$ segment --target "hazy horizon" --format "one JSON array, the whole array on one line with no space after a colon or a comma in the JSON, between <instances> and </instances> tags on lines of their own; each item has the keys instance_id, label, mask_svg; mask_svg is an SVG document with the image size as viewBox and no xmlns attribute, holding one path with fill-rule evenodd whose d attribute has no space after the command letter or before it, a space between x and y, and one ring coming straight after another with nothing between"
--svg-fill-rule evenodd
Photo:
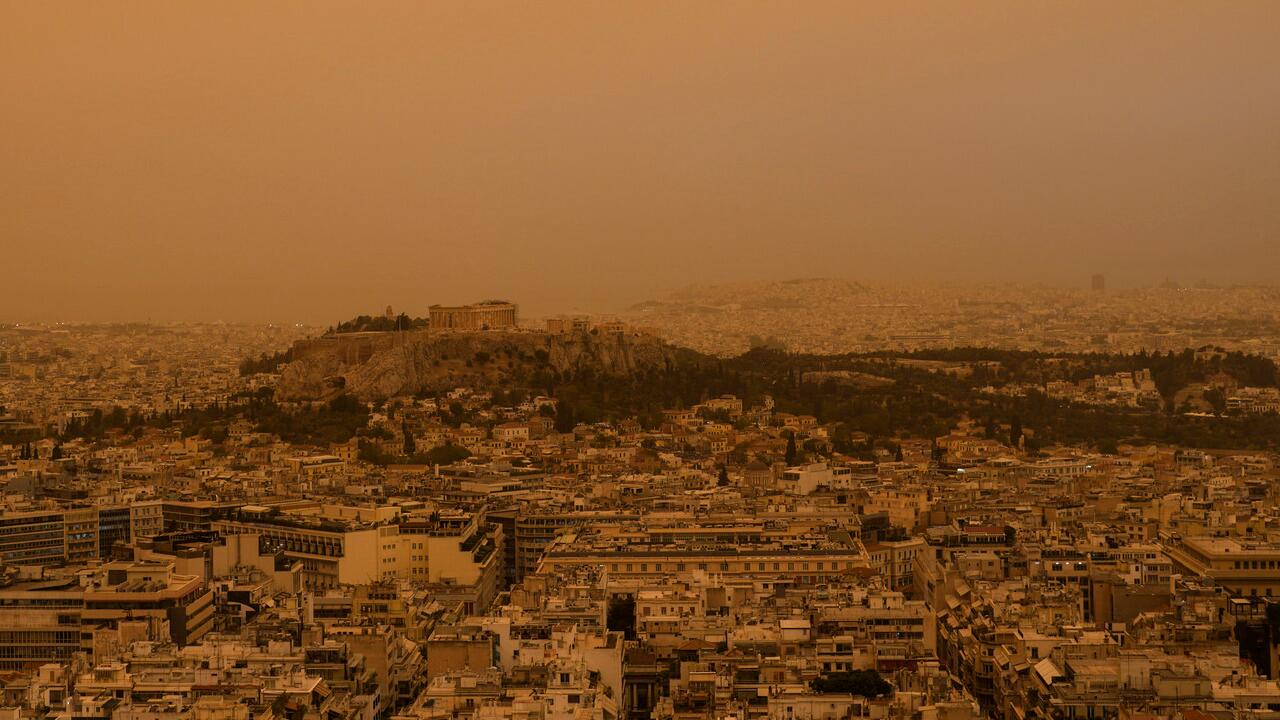
<instances>
[{"instance_id":1,"label":"hazy horizon","mask_svg":"<svg viewBox=\"0 0 1280 720\"><path fill-rule=\"evenodd\" d=\"M434 298L404 306L391 305L393 313L425 318L432 304L465 304L489 300L503 300L518 304L520 324L538 324L545 318L572 315L592 315L603 317L644 318L644 305L651 303L680 302L682 296L720 290L749 289L762 285L784 285L797 282L846 281L861 286L870 294L929 291L960 291L968 288L985 291L1006 287L1012 290L1026 291L1038 289L1066 293L1078 290L1082 296L1094 296L1097 292L1083 285L1065 285L1040 282L992 281L965 283L925 280L914 281L870 282L856 278L832 276L810 276L749 279L729 279L712 283L695 283L669 288L646 297L627 300L618 305L587 307L579 303L547 308L523 303L519 297L474 297L457 300ZM0 325L148 325L217 324L282 326L295 324L312 328L324 328L360 316L381 317L388 306L374 300L355 298L351 307L340 309L335 317L296 318L280 317L222 317L198 315L190 317L147 316L143 317L54 317L46 318L0 317ZM1280 290L1280 283L1242 283L1218 284L1202 279L1196 282L1180 282L1172 277L1160 282L1128 286L1114 286L1108 278L1106 292L1113 298L1126 297L1129 293L1165 289L1227 291L1260 288Z\"/></svg>"},{"instance_id":2,"label":"hazy horizon","mask_svg":"<svg viewBox=\"0 0 1280 720\"><path fill-rule=\"evenodd\" d=\"M0 150L0 249L10 270L0 291L0 321L298 321L321 325L386 306L422 314L428 305L509 297L529 316L580 310L610 312L690 285L825 276L869 282L1007 282L1084 288L1093 273L1104 273L1111 288L1206 280L1221 285L1280 282L1280 82L1279 3L984 3L950 6L818 2L795 5L500 5L389 3L376 6L221 4L215 12L165 3L69 5L15 2L0 8L0 96L6 101Z\"/></svg>"}]
</instances>

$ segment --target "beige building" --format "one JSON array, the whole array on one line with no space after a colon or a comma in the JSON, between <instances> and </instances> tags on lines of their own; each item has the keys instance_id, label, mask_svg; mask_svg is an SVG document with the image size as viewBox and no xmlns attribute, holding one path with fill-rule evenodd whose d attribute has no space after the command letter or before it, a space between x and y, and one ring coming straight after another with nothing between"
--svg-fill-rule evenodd
<instances>
[{"instance_id":1,"label":"beige building","mask_svg":"<svg viewBox=\"0 0 1280 720\"><path fill-rule=\"evenodd\" d=\"M11 566L32 565L48 566L108 559L115 544L127 545L133 537L157 534L164 524L160 502L152 501L129 505L76 507L54 510L7 512L0 516L0 562Z\"/></svg>"},{"instance_id":2,"label":"beige building","mask_svg":"<svg viewBox=\"0 0 1280 720\"><path fill-rule=\"evenodd\" d=\"M1176 567L1206 578L1211 578L1216 584L1239 596L1280 596L1280 546L1271 543L1251 542L1230 538L1204 537L1190 537L1166 543L1165 552Z\"/></svg>"},{"instance_id":3,"label":"beige building","mask_svg":"<svg viewBox=\"0 0 1280 720\"><path fill-rule=\"evenodd\" d=\"M427 673L429 677L436 677L445 673L466 670L483 670L497 664L495 637L493 633L483 629L474 627L445 627L436 629L426 643Z\"/></svg>"},{"instance_id":4,"label":"beige building","mask_svg":"<svg viewBox=\"0 0 1280 720\"><path fill-rule=\"evenodd\" d=\"M212 592L198 576L174 574L172 564L147 562L113 562L103 566L93 574L91 582L84 588L82 621L86 624L97 623L113 623L123 620L151 619L158 624L167 622L170 636L176 644L185 645L197 642L212 629L214 609Z\"/></svg>"},{"instance_id":5,"label":"beige building","mask_svg":"<svg viewBox=\"0 0 1280 720\"><path fill-rule=\"evenodd\" d=\"M887 513L891 524L911 530L916 528L922 515L927 512L930 504L930 493L927 488L904 487L878 489L871 491L863 509L865 514Z\"/></svg>"},{"instance_id":6,"label":"beige building","mask_svg":"<svg viewBox=\"0 0 1280 720\"><path fill-rule=\"evenodd\" d=\"M458 593L458 599L482 608L496 595L502 572L501 529L482 514L457 512L403 515L398 507L306 506L289 511L271 507L246 505L231 517L214 522L214 529L224 535L259 535L266 551L280 551L285 557L302 562L303 585L313 590L399 579L433 586L445 594Z\"/></svg>"},{"instance_id":7,"label":"beige building","mask_svg":"<svg viewBox=\"0 0 1280 720\"><path fill-rule=\"evenodd\" d=\"M68 663L75 652L87 652L91 657L96 650L111 645L122 645L125 639L169 641L182 645L196 643L213 627L213 594L199 577L174 573L173 563L137 562L114 562L63 577L14 583L0 588L0 670L30 670L46 663Z\"/></svg>"},{"instance_id":8,"label":"beige building","mask_svg":"<svg viewBox=\"0 0 1280 720\"><path fill-rule=\"evenodd\" d=\"M564 533L548 546L538 572L562 572L577 566L603 567L612 577L663 580L674 574L699 572L726 577L772 575L785 584L817 584L850 571L869 568L868 556L860 541L843 531L830 532L804 523L781 525L749 521L716 523L626 524L590 527Z\"/></svg>"},{"instance_id":9,"label":"beige building","mask_svg":"<svg viewBox=\"0 0 1280 720\"><path fill-rule=\"evenodd\" d=\"M923 537L915 537L903 540L886 541L866 546L872 568L878 572L884 579L886 586L893 590L911 595L914 591L914 568L916 556L929 550Z\"/></svg>"}]
</instances>

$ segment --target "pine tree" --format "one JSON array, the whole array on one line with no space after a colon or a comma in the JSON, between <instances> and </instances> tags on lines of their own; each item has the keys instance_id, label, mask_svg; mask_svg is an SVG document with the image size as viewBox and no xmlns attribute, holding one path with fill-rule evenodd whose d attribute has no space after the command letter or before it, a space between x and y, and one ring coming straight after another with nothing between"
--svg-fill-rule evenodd
<instances>
[{"instance_id":1,"label":"pine tree","mask_svg":"<svg viewBox=\"0 0 1280 720\"><path fill-rule=\"evenodd\" d=\"M794 433L792 432L787 434L788 439L785 454L785 461L786 465L791 466L795 464L797 457L797 450Z\"/></svg>"},{"instance_id":2,"label":"pine tree","mask_svg":"<svg viewBox=\"0 0 1280 720\"><path fill-rule=\"evenodd\" d=\"M1012 420L1010 426L1009 445L1015 449L1021 446L1021 441L1023 437L1023 431L1020 419L1015 416Z\"/></svg>"},{"instance_id":3,"label":"pine tree","mask_svg":"<svg viewBox=\"0 0 1280 720\"><path fill-rule=\"evenodd\" d=\"M402 422L403 445L404 455L413 455L416 449L414 438L410 430L407 421Z\"/></svg>"},{"instance_id":4,"label":"pine tree","mask_svg":"<svg viewBox=\"0 0 1280 720\"><path fill-rule=\"evenodd\" d=\"M721 486L727 486L731 483L727 471L727 467L724 465L720 465L718 483Z\"/></svg>"}]
</instances>

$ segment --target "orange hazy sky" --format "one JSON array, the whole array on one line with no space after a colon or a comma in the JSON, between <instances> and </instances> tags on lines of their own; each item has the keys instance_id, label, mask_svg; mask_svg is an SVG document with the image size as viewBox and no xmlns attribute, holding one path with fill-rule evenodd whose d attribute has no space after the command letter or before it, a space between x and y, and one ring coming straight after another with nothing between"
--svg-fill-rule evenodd
<instances>
[{"instance_id":1,"label":"orange hazy sky","mask_svg":"<svg viewBox=\"0 0 1280 720\"><path fill-rule=\"evenodd\" d=\"M1082 286L1092 272L1106 272L1114 286L1177 279L1234 282L1280 282L1280 2L733 2L613 3L40 2L5 0L0 18L0 320L214 319L330 322L387 305L421 314L427 305L506 296L532 313L616 308L691 283L828 274L862 280L1020 280Z\"/></svg>"}]
</instances>

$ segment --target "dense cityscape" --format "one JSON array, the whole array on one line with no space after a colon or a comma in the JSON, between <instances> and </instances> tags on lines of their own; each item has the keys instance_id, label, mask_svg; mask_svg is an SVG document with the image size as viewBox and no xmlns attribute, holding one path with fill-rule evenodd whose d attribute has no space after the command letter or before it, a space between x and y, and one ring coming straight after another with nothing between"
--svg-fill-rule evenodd
<instances>
[{"instance_id":1,"label":"dense cityscape","mask_svg":"<svg viewBox=\"0 0 1280 720\"><path fill-rule=\"evenodd\" d=\"M0 720L1280 720L1280 1L807 0L800 2L137 1L9 1L0 13Z\"/></svg>"},{"instance_id":2,"label":"dense cityscape","mask_svg":"<svg viewBox=\"0 0 1280 720\"><path fill-rule=\"evenodd\" d=\"M881 719L1271 717L1280 712L1279 380L1270 290L1205 290L1165 319L1196 346L1123 324L1138 296L1082 298L1074 311L1012 291L1030 339L988 343L952 296L938 300L964 347L935 342L902 348L901 333L850 340L820 322L849 323L820 296L805 336L768 331L735 356L716 330L644 311L623 317L559 316L526 321L509 301L431 307L420 317L387 309L328 326L11 324L0 329L0 476L6 485L0 527L0 712L12 718L427 720L448 718ZM914 330L944 317L901 308ZM675 345L694 331L712 355ZM834 281L800 281L783 287L851 287ZM1233 321L1214 328L1214 316L1250 320L1255 336ZM800 339L826 333L827 346Z\"/></svg>"},{"instance_id":3,"label":"dense cityscape","mask_svg":"<svg viewBox=\"0 0 1280 720\"><path fill-rule=\"evenodd\" d=\"M870 284L826 278L693 287L635 305L627 315L659 329L674 342L712 354L735 355L772 338L795 351L819 353L974 346L1029 350L1092 352L1178 351L1207 344L1270 355L1280 352L1280 290L1266 286L1215 287L1204 282L1185 286L1170 280L1155 287L1108 289L1106 275L1094 275L1081 289L1025 285L934 285Z\"/></svg>"}]
</instances>

